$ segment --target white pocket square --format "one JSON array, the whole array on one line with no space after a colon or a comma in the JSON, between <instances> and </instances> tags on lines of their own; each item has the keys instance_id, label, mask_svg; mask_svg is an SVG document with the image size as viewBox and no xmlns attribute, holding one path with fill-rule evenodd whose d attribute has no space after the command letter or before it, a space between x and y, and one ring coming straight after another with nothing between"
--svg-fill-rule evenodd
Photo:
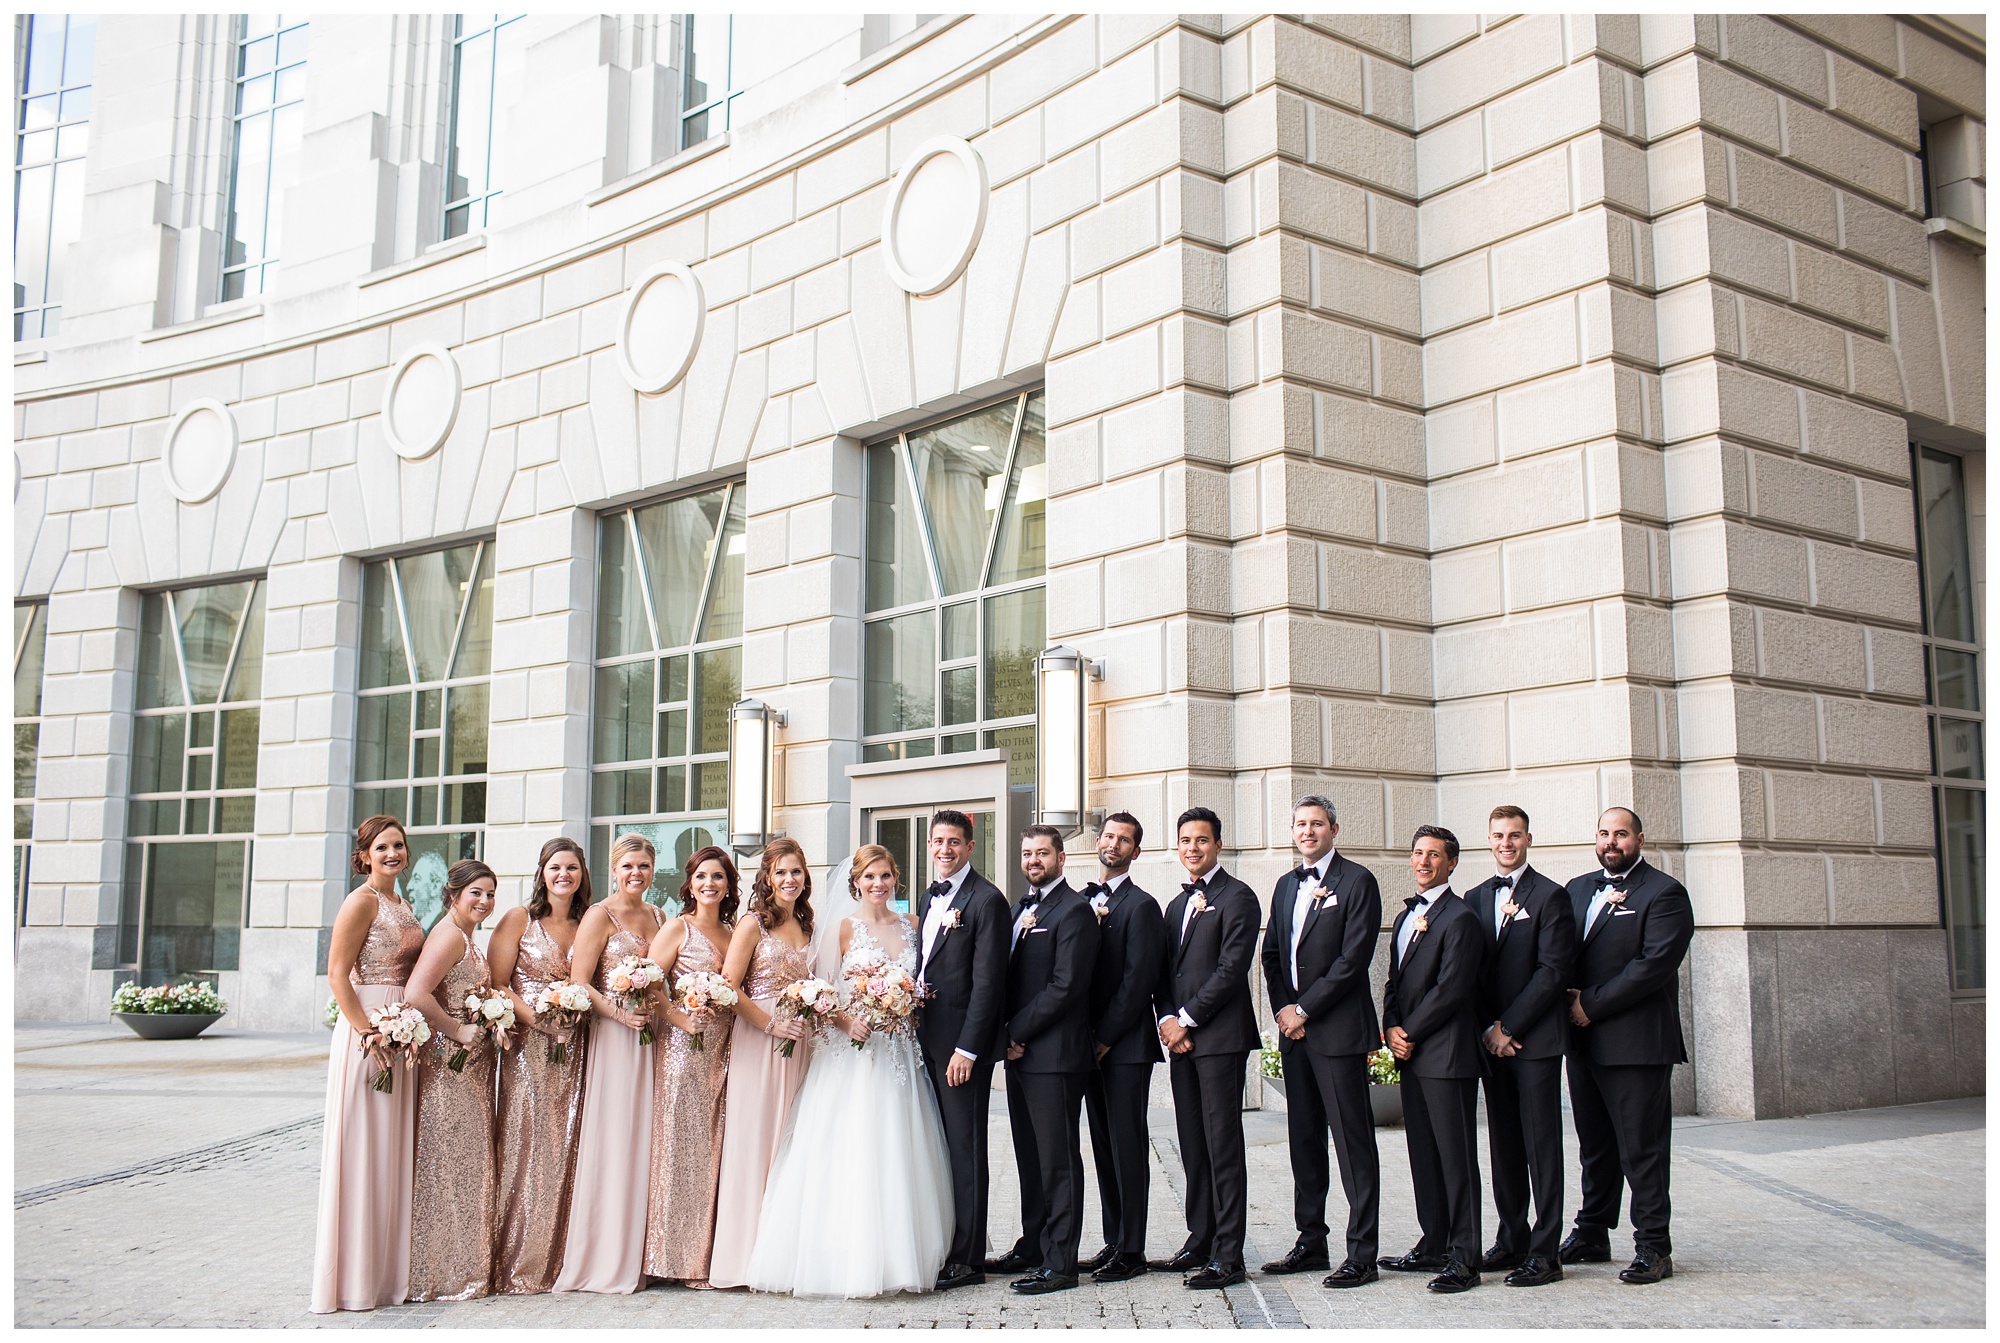
<instances>
[{"instance_id":1,"label":"white pocket square","mask_svg":"<svg viewBox=\"0 0 2000 1343\"><path fill-rule=\"evenodd\" d=\"M1637 910L1623 909L1618 909L1613 911L1615 917L1623 917L1636 915Z\"/></svg>"}]
</instances>

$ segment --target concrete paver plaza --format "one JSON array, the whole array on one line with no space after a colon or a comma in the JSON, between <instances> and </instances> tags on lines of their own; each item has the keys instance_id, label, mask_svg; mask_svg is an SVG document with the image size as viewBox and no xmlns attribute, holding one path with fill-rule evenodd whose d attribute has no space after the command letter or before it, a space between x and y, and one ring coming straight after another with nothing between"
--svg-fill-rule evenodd
<instances>
[{"instance_id":1,"label":"concrete paver plaza","mask_svg":"<svg viewBox=\"0 0 2000 1343\"><path fill-rule=\"evenodd\" d=\"M837 1303L669 1287L625 1297L543 1296L395 1307L370 1314L314 1317L306 1309L312 1263L327 1037L218 1031L190 1043L139 1042L118 1026L17 1026L15 1032L16 1326L44 1325L985 1327L1961 1326L1985 1325L1985 1144L1983 1099L1765 1122L1683 1119L1675 1125L1673 1184L1676 1277L1646 1289L1617 1282L1630 1236L1614 1232L1615 1263L1572 1268L1565 1282L1532 1291L1487 1284L1460 1297L1431 1297L1419 1277L1395 1275L1355 1292L1325 1291L1314 1274L1252 1279L1223 1293L1188 1292L1169 1274L1026 1299L997 1282L941 1295ZM1251 1264L1289 1248L1291 1185L1282 1112L1248 1112ZM1150 1252L1169 1255L1183 1238L1179 1162L1170 1110L1154 1108ZM1402 1130L1381 1129L1383 1251L1400 1253L1417 1239ZM1001 1095L993 1102L992 1238L1004 1245L1018 1229L1018 1194ZM1088 1188L1084 1254L1100 1245L1094 1181ZM1337 1234L1345 1213L1336 1179L1329 1214ZM1577 1164L1571 1135L1568 1199L1573 1208Z\"/></svg>"}]
</instances>

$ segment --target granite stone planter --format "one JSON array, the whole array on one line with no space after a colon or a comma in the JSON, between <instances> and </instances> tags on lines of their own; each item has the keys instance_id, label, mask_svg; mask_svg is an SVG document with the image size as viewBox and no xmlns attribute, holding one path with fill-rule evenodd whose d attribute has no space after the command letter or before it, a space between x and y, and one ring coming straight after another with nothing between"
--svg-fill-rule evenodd
<instances>
[{"instance_id":1,"label":"granite stone planter","mask_svg":"<svg viewBox=\"0 0 2000 1343\"><path fill-rule=\"evenodd\" d=\"M112 1014L141 1038L153 1040L169 1040L190 1039L198 1036L221 1019L224 1013L206 1014L182 1013L132 1013L118 1012Z\"/></svg>"},{"instance_id":2,"label":"granite stone planter","mask_svg":"<svg viewBox=\"0 0 2000 1343\"><path fill-rule=\"evenodd\" d=\"M1378 1127L1397 1127L1402 1125L1404 1120L1402 1095L1398 1084L1387 1084L1371 1083L1369 1089L1374 1124Z\"/></svg>"}]
</instances>

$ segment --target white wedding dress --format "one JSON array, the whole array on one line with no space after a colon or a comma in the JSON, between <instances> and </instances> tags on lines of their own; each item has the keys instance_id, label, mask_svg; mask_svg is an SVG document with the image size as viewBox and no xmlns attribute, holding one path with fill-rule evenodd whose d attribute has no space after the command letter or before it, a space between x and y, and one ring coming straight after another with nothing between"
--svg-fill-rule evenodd
<instances>
[{"instance_id":1,"label":"white wedding dress","mask_svg":"<svg viewBox=\"0 0 2000 1343\"><path fill-rule=\"evenodd\" d=\"M857 1050L843 1033L830 1030L815 1042L811 1065L793 1107L766 1185L754 1248L744 1278L755 1289L806 1296L863 1298L901 1291L931 1291L945 1260L953 1229L951 1176L942 1124L913 1032L876 1032ZM918 930L906 915L900 951L876 942L867 924L856 918L842 970L864 951L881 951L915 974ZM843 1006L848 997L845 975L838 979Z\"/></svg>"}]
</instances>

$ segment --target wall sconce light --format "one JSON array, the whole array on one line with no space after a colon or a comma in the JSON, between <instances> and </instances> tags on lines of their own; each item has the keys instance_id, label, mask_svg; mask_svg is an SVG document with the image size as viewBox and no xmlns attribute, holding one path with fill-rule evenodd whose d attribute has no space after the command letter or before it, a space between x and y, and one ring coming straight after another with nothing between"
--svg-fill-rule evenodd
<instances>
[{"instance_id":1,"label":"wall sconce light","mask_svg":"<svg viewBox=\"0 0 2000 1343\"><path fill-rule=\"evenodd\" d=\"M729 745L727 823L730 847L741 854L760 850L772 836L772 792L773 728L785 724L785 714L752 697L738 701L731 710Z\"/></svg>"},{"instance_id":2,"label":"wall sconce light","mask_svg":"<svg viewBox=\"0 0 2000 1343\"><path fill-rule=\"evenodd\" d=\"M1035 822L1055 827L1067 835L1079 832L1083 828L1086 764L1085 678L1102 680L1104 672L1102 660L1085 659L1077 650L1059 645L1043 651L1036 660L1039 715Z\"/></svg>"}]
</instances>

